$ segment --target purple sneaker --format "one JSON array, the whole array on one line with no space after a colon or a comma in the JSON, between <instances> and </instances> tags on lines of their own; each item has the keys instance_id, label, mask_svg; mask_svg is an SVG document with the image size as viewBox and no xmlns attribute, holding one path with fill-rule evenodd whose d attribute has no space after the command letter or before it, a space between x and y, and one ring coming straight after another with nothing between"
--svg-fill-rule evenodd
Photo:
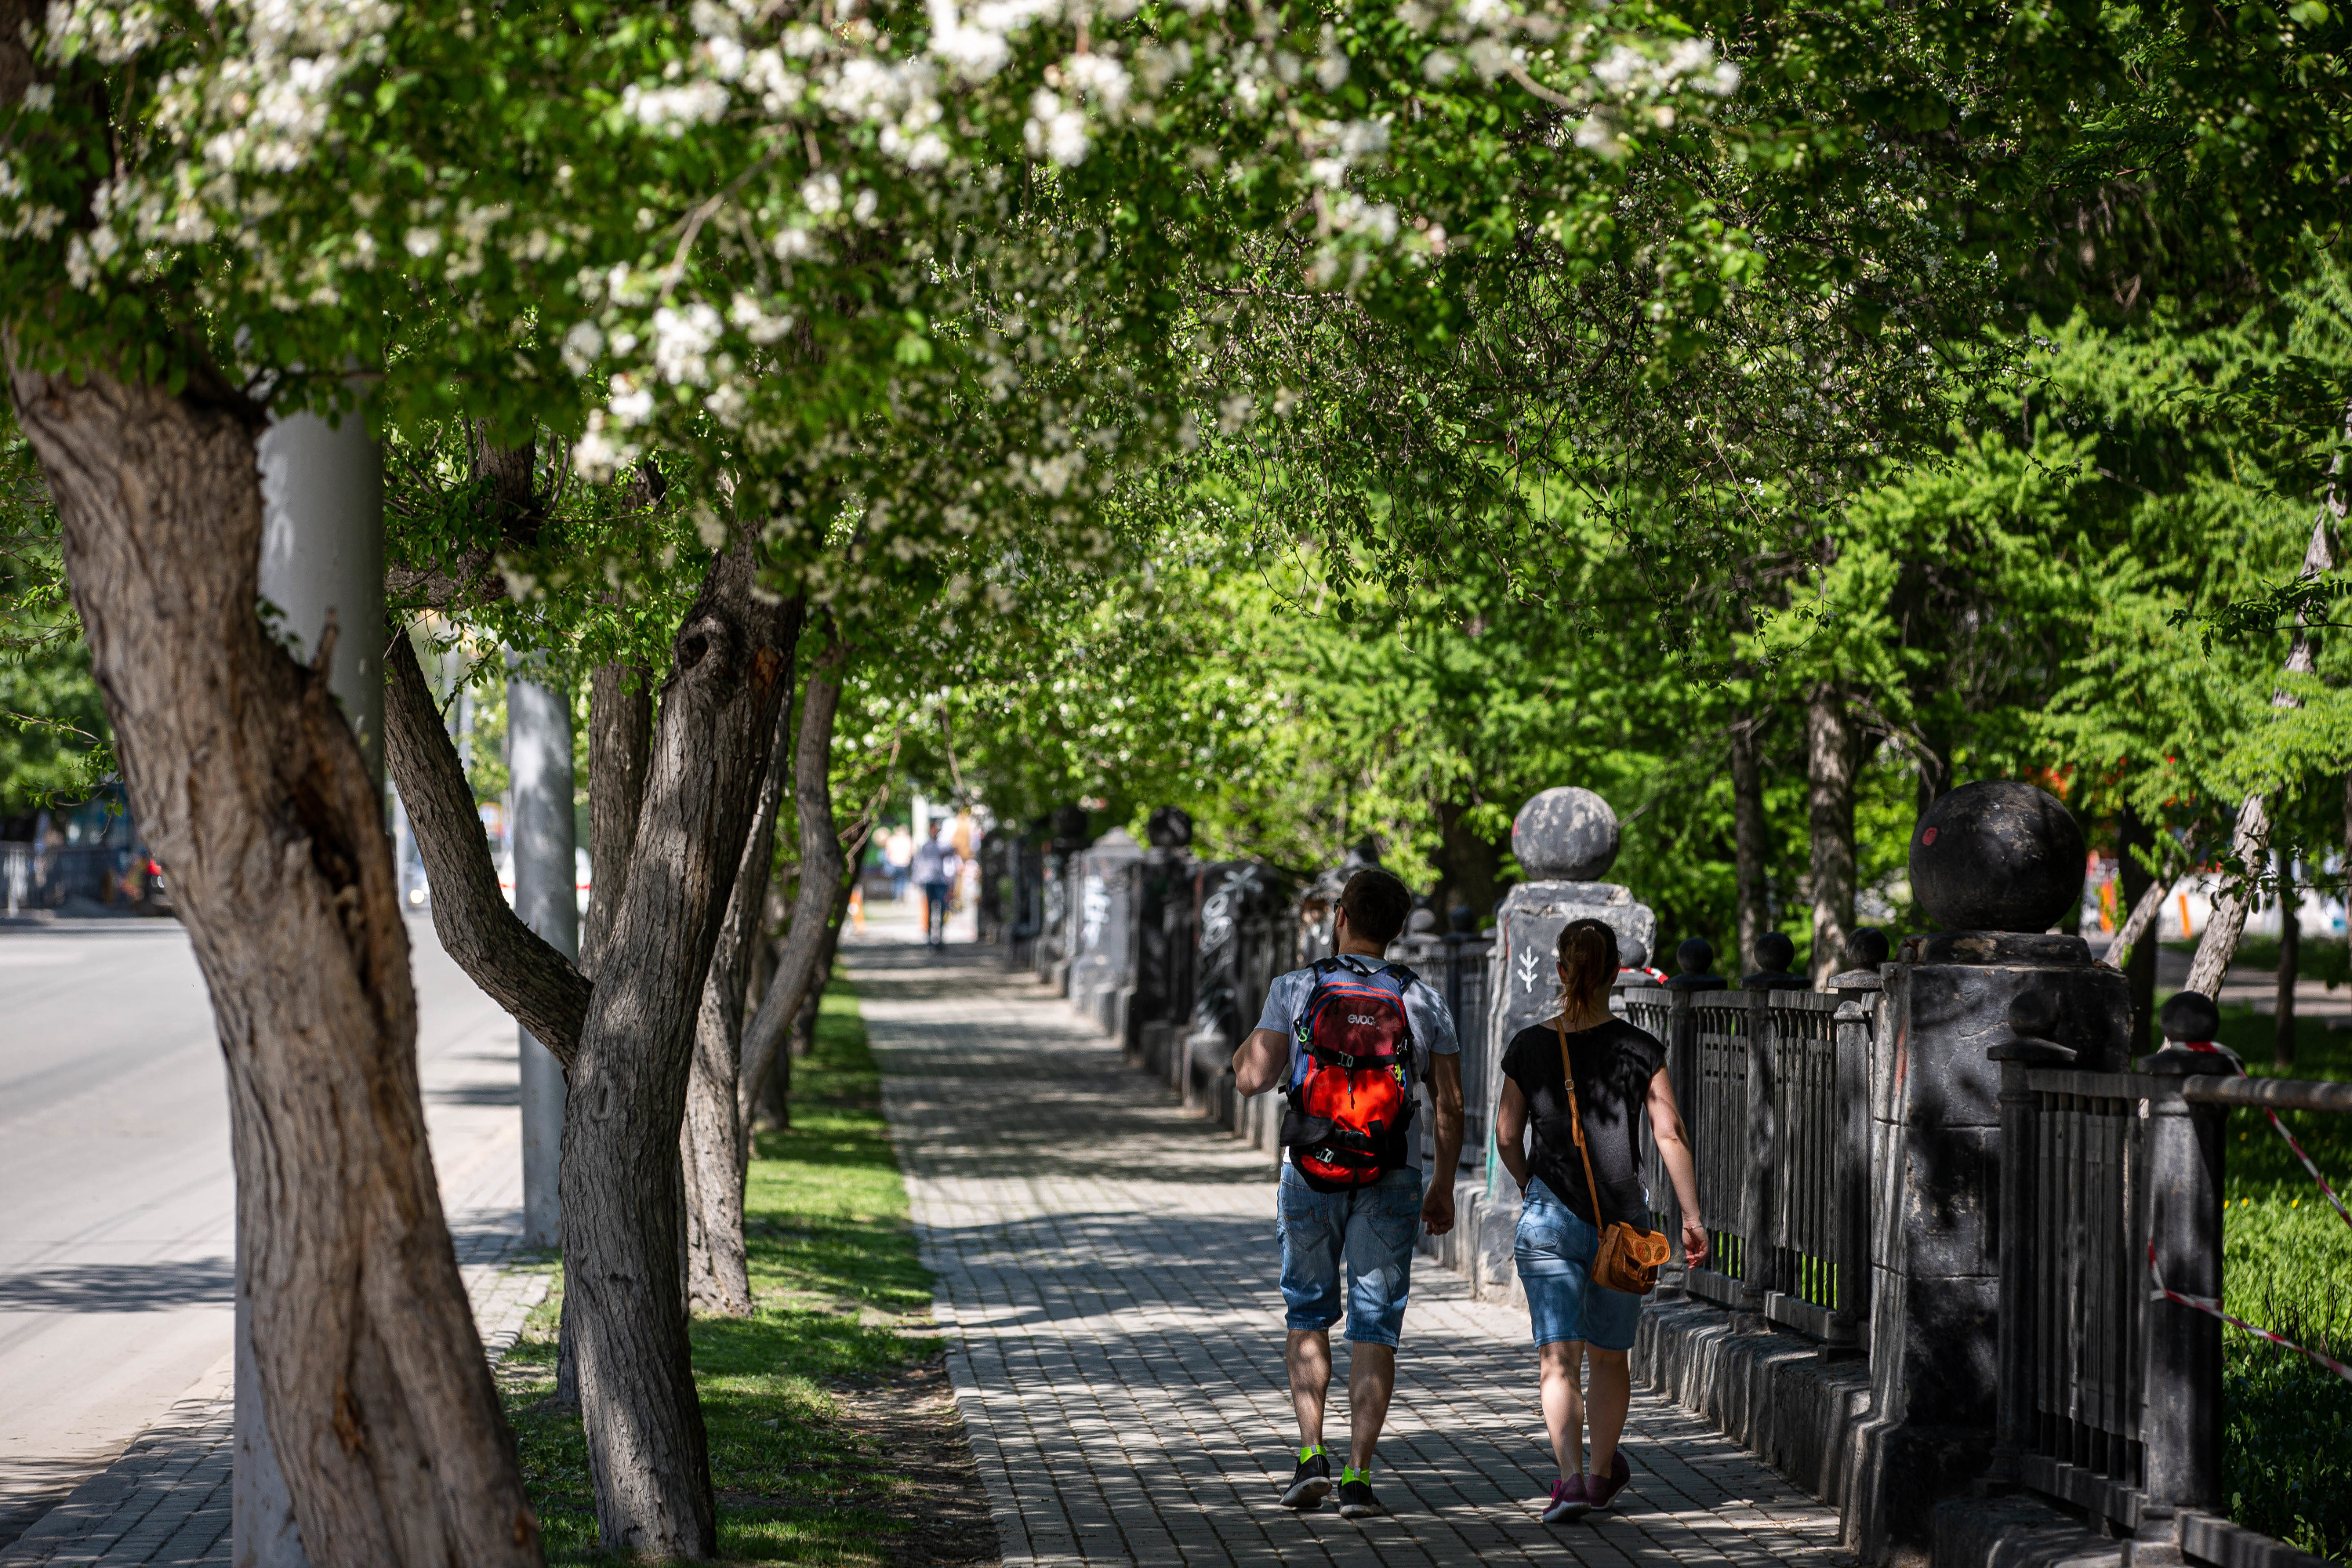
<instances>
[{"instance_id":1,"label":"purple sneaker","mask_svg":"<svg viewBox=\"0 0 2352 1568\"><path fill-rule=\"evenodd\" d=\"M1587 1494L1587 1479L1580 1475L1555 1481L1549 1502L1541 1515L1541 1521L1547 1525L1568 1521L1580 1517L1590 1510L1591 1505Z\"/></svg>"},{"instance_id":2,"label":"purple sneaker","mask_svg":"<svg viewBox=\"0 0 2352 1568\"><path fill-rule=\"evenodd\" d=\"M1613 1456L1610 1473L1607 1478L1588 1479L1585 1489L1590 1508L1596 1510L1605 1510L1631 1481L1630 1465L1621 1447Z\"/></svg>"}]
</instances>

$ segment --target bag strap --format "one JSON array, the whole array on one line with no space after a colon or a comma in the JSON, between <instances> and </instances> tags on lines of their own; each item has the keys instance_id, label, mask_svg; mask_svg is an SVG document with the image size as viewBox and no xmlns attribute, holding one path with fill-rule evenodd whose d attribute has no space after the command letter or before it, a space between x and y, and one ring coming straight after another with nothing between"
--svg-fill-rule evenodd
<instances>
[{"instance_id":1,"label":"bag strap","mask_svg":"<svg viewBox=\"0 0 2352 1568\"><path fill-rule=\"evenodd\" d=\"M1564 1010L1555 1020L1570 1113L1572 1135L1580 1156L1591 1199L1596 1230L1602 1227L1601 1205L1581 1126L1580 1110L1578 1104L1564 1024Z\"/></svg>"}]
</instances>

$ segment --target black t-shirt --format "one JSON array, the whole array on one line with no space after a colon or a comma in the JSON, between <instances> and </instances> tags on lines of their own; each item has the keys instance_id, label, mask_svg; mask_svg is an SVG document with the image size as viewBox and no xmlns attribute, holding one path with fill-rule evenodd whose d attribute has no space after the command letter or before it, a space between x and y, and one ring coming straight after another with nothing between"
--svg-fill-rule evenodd
<instances>
[{"instance_id":1,"label":"black t-shirt","mask_svg":"<svg viewBox=\"0 0 2352 1568\"><path fill-rule=\"evenodd\" d=\"M1503 1059L1503 1072L1518 1086L1529 1107L1531 1171L1572 1211L1589 1223L1648 1222L1638 1166L1640 1117L1645 1116L1648 1083L1664 1061L1664 1048L1654 1037L1625 1021L1614 1021L1566 1036L1593 1179L1601 1189L1604 1215L1595 1220L1583 1167L1568 1120L1568 1102L1558 1033L1550 1020L1523 1029L1512 1038Z\"/></svg>"}]
</instances>

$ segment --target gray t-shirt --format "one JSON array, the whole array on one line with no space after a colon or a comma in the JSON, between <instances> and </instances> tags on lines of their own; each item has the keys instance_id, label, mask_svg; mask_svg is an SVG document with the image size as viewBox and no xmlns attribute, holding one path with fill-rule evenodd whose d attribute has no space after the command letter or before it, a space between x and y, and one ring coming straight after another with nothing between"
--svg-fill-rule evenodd
<instances>
[{"instance_id":1,"label":"gray t-shirt","mask_svg":"<svg viewBox=\"0 0 2352 1568\"><path fill-rule=\"evenodd\" d=\"M1444 999L1433 988L1416 978L1405 990L1403 1003L1413 1034L1416 1079L1425 1080L1429 1056L1459 1054L1454 1024ZM1283 973L1272 982L1256 1027L1281 1032L1291 1039L1281 1086L1286 1088L1296 1078L1299 1064L1299 1047L1296 1033L1297 1021L1313 990L1316 977L1311 967ZM1340 960L1364 975L1377 973L1385 963L1361 954L1343 954ZM1417 1117L1422 1130L1430 1127L1426 1081L1416 1083ZM1422 1164L1420 1131L1411 1134L1408 1163L1415 1169ZM1291 1157L1286 1147L1282 1153L1286 1162Z\"/></svg>"}]
</instances>

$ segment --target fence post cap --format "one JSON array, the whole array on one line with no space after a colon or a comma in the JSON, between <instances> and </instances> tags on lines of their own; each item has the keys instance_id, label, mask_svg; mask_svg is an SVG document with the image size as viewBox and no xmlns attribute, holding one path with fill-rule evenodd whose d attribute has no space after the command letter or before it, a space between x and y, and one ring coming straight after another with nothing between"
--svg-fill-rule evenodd
<instances>
[{"instance_id":1,"label":"fence post cap","mask_svg":"<svg viewBox=\"0 0 2352 1568\"><path fill-rule=\"evenodd\" d=\"M2218 1006L2211 998L2201 993L2184 990L2168 998L2158 1011L2158 1024L2168 1045L2192 1041L2210 1043L2218 1031L2221 1020Z\"/></svg>"},{"instance_id":2,"label":"fence post cap","mask_svg":"<svg viewBox=\"0 0 2352 1568\"><path fill-rule=\"evenodd\" d=\"M1882 991L1884 987L1883 976L1876 968L1857 968L1841 972L1831 976L1826 983L1825 989L1832 991L1865 993Z\"/></svg>"}]
</instances>

